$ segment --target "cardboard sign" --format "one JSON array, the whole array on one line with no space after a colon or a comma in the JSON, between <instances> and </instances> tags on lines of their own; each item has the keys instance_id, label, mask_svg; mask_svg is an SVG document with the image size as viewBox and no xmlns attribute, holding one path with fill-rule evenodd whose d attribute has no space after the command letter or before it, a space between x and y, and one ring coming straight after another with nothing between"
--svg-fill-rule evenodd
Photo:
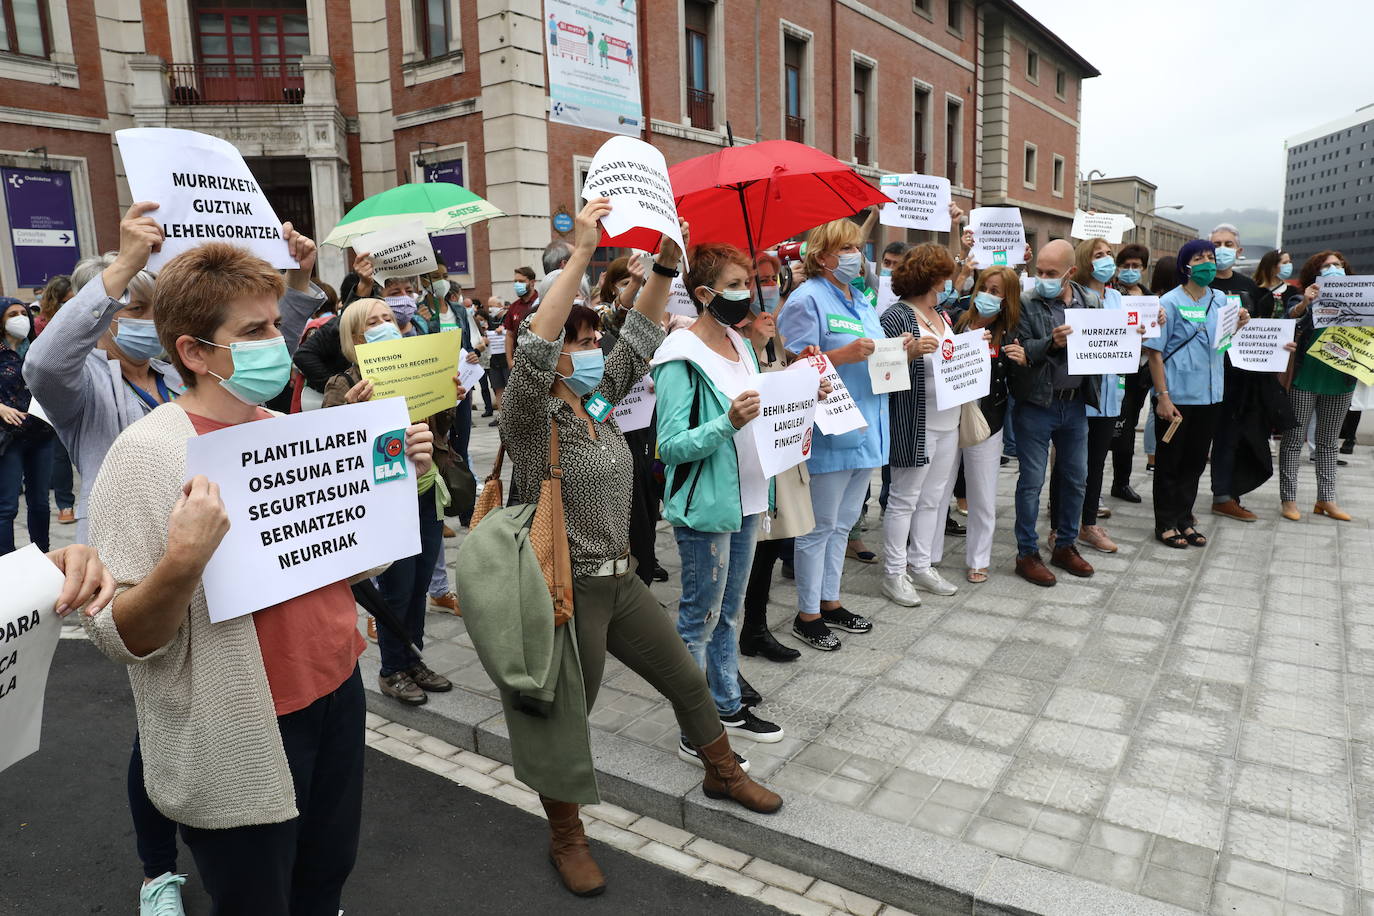
<instances>
[{"instance_id":1,"label":"cardboard sign","mask_svg":"<svg viewBox=\"0 0 1374 916\"><path fill-rule=\"evenodd\" d=\"M910 377L904 339L899 337L875 340L875 349L868 359L867 363L872 389L875 393L910 390Z\"/></svg>"},{"instance_id":2,"label":"cardboard sign","mask_svg":"<svg viewBox=\"0 0 1374 916\"><path fill-rule=\"evenodd\" d=\"M1226 295L1224 304L1218 312L1217 331L1217 338L1214 345L1215 350L1224 352L1229 348L1239 325L1239 314L1242 307L1241 297L1237 295Z\"/></svg>"},{"instance_id":3,"label":"cardboard sign","mask_svg":"<svg viewBox=\"0 0 1374 916\"><path fill-rule=\"evenodd\" d=\"M1284 345L1294 340L1296 319L1263 319L1253 318L1237 332L1227 353L1231 364L1239 369L1260 372L1281 372L1286 369L1291 355Z\"/></svg>"},{"instance_id":4,"label":"cardboard sign","mask_svg":"<svg viewBox=\"0 0 1374 916\"><path fill-rule=\"evenodd\" d=\"M1082 240L1093 238L1102 238L1112 244L1121 244L1125 232L1135 227L1134 221L1128 215L1107 213L1090 213L1080 210L1076 210L1070 233L1071 237Z\"/></svg>"},{"instance_id":5,"label":"cardboard sign","mask_svg":"<svg viewBox=\"0 0 1374 916\"><path fill-rule=\"evenodd\" d=\"M1026 239L1019 207L981 207L971 210L969 230L973 233L974 245L970 254L976 259L978 268L986 268L994 266L1015 266L1024 263Z\"/></svg>"},{"instance_id":6,"label":"cardboard sign","mask_svg":"<svg viewBox=\"0 0 1374 916\"><path fill-rule=\"evenodd\" d=\"M586 200L604 196L610 199L613 210L601 222L607 234L615 238L636 228L662 234L675 241L681 250L683 245L674 196L664 155L650 144L632 137L616 136L604 143L593 159L583 186L582 197ZM685 251L681 271L687 272Z\"/></svg>"},{"instance_id":7,"label":"cardboard sign","mask_svg":"<svg viewBox=\"0 0 1374 916\"><path fill-rule=\"evenodd\" d=\"M1159 322L1160 305L1158 296L1122 296L1123 309L1131 316L1128 320L1128 327L1137 327L1143 324L1145 328L1144 339L1159 337L1163 331Z\"/></svg>"},{"instance_id":8,"label":"cardboard sign","mask_svg":"<svg viewBox=\"0 0 1374 916\"><path fill-rule=\"evenodd\" d=\"M160 223L166 236L160 250L150 255L146 268L154 273L178 254L210 241L231 242L246 248L279 270L298 267L281 235L281 223L238 150L226 140L193 131L167 128L130 128L115 133L133 200L158 202L159 208L149 214Z\"/></svg>"},{"instance_id":9,"label":"cardboard sign","mask_svg":"<svg viewBox=\"0 0 1374 916\"><path fill-rule=\"evenodd\" d=\"M1107 374L1131 374L1138 370L1142 336L1136 326L1128 325L1130 315L1125 309L1064 309L1065 321L1074 331L1067 337L1067 373L1071 376Z\"/></svg>"},{"instance_id":10,"label":"cardboard sign","mask_svg":"<svg viewBox=\"0 0 1374 916\"><path fill-rule=\"evenodd\" d=\"M754 373L746 382L743 390L754 390L760 395L760 414L736 435L753 435L764 477L772 477L806 460L810 456L813 434L813 423L817 408L817 394L820 384L820 372L804 361L795 372Z\"/></svg>"},{"instance_id":11,"label":"cardboard sign","mask_svg":"<svg viewBox=\"0 0 1374 916\"><path fill-rule=\"evenodd\" d=\"M1316 283L1320 292L1319 298L1312 304L1314 327L1319 329L1329 327L1374 327L1374 276L1330 276L1317 278Z\"/></svg>"},{"instance_id":12,"label":"cardboard sign","mask_svg":"<svg viewBox=\"0 0 1374 916\"><path fill-rule=\"evenodd\" d=\"M815 416L815 425L825 435L837 435L867 427L867 423L835 366L824 354L796 361L786 371L802 372L807 365L818 373L821 380L829 379L832 389L826 399L819 402Z\"/></svg>"},{"instance_id":13,"label":"cardboard sign","mask_svg":"<svg viewBox=\"0 0 1374 916\"><path fill-rule=\"evenodd\" d=\"M880 211L879 222L887 226L945 232L952 230L949 208L951 200L951 185L947 178L910 173L881 176L880 189L894 201L884 204Z\"/></svg>"},{"instance_id":14,"label":"cardboard sign","mask_svg":"<svg viewBox=\"0 0 1374 916\"><path fill-rule=\"evenodd\" d=\"M461 348L461 331L447 331L437 334L425 334L394 340L356 345L358 367L363 378L371 380L374 386L372 399L378 401L394 397L405 397L411 422L417 422L456 405L456 393L452 378L459 368L457 364Z\"/></svg>"},{"instance_id":15,"label":"cardboard sign","mask_svg":"<svg viewBox=\"0 0 1374 916\"><path fill-rule=\"evenodd\" d=\"M937 410L945 410L988 396L991 384L991 352L984 337L985 331L978 329L944 338L936 351L924 356L926 371L934 373Z\"/></svg>"},{"instance_id":16,"label":"cardboard sign","mask_svg":"<svg viewBox=\"0 0 1374 916\"><path fill-rule=\"evenodd\" d=\"M381 279L394 276L412 277L432 272L438 267L428 232L421 221L417 219L396 226L363 235L354 240L353 247L358 254L366 254L372 262L375 277Z\"/></svg>"},{"instance_id":17,"label":"cardboard sign","mask_svg":"<svg viewBox=\"0 0 1374 916\"><path fill-rule=\"evenodd\" d=\"M627 432L647 428L653 418L656 402L651 375L645 374L626 394L615 407L614 414L615 421L622 432Z\"/></svg>"},{"instance_id":18,"label":"cardboard sign","mask_svg":"<svg viewBox=\"0 0 1374 916\"><path fill-rule=\"evenodd\" d=\"M420 551L415 472L405 452L405 431L409 423L404 399L392 398L243 423L187 440L186 478L201 474L217 484L232 525L201 576L211 621L220 622L260 610Z\"/></svg>"},{"instance_id":19,"label":"cardboard sign","mask_svg":"<svg viewBox=\"0 0 1374 916\"><path fill-rule=\"evenodd\" d=\"M0 557L0 581L5 582L4 595L0 600L0 772L39 749L46 682L51 661L60 636L61 624L54 607L65 581L64 575L34 544Z\"/></svg>"},{"instance_id":20,"label":"cardboard sign","mask_svg":"<svg viewBox=\"0 0 1374 916\"><path fill-rule=\"evenodd\" d=\"M1367 385L1374 384L1374 327L1337 327L1326 330L1309 348L1307 355L1313 357Z\"/></svg>"}]
</instances>

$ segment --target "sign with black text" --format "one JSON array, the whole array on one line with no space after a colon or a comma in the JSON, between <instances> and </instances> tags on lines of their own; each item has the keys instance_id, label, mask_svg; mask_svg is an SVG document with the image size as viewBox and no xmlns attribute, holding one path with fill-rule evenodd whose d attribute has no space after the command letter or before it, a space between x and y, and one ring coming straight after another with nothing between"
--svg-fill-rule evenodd
<instances>
[{"instance_id":1,"label":"sign with black text","mask_svg":"<svg viewBox=\"0 0 1374 916\"><path fill-rule=\"evenodd\" d=\"M54 609L66 578L36 545L29 545L0 557L0 581L5 582L4 597L0 599L0 772L36 751L39 747L44 697L49 668L61 632L61 622Z\"/></svg>"},{"instance_id":2,"label":"sign with black text","mask_svg":"<svg viewBox=\"0 0 1374 916\"><path fill-rule=\"evenodd\" d=\"M819 402L815 415L815 425L824 435L837 435L868 427L867 422L833 363L823 353L797 360L786 371L802 372L807 365L817 372L820 380L830 380L831 390L826 399Z\"/></svg>"},{"instance_id":3,"label":"sign with black text","mask_svg":"<svg viewBox=\"0 0 1374 916\"><path fill-rule=\"evenodd\" d=\"M434 250L425 226L418 218L408 222L362 235L354 240L352 246L359 255L366 254L373 265L374 276L380 279L395 276L412 277L434 271L437 266Z\"/></svg>"},{"instance_id":4,"label":"sign with black text","mask_svg":"<svg viewBox=\"0 0 1374 916\"><path fill-rule=\"evenodd\" d=\"M1319 297L1312 305L1314 327L1319 329L1329 327L1374 327L1374 276L1327 276L1317 278L1316 284L1320 292Z\"/></svg>"},{"instance_id":5,"label":"sign with black text","mask_svg":"<svg viewBox=\"0 0 1374 916\"><path fill-rule=\"evenodd\" d=\"M892 202L884 204L880 211L880 222L887 226L945 232L952 230L949 209L951 199L951 185L947 178L910 173L881 176L880 189L891 198Z\"/></svg>"},{"instance_id":6,"label":"sign with black text","mask_svg":"<svg viewBox=\"0 0 1374 916\"><path fill-rule=\"evenodd\" d=\"M1016 207L978 207L971 211L969 228L973 235L974 245L970 253L980 269L995 266L1015 266L1024 263L1026 240L1020 209Z\"/></svg>"},{"instance_id":7,"label":"sign with black text","mask_svg":"<svg viewBox=\"0 0 1374 916\"><path fill-rule=\"evenodd\" d=\"M935 352L925 355L926 371L934 373L937 410L945 410L988 396L991 384L991 351L985 338L986 330L978 329L944 338Z\"/></svg>"},{"instance_id":8,"label":"sign with black text","mask_svg":"<svg viewBox=\"0 0 1374 916\"><path fill-rule=\"evenodd\" d=\"M1124 309L1064 309L1065 323L1074 330L1067 338L1067 373L1071 376L1107 374L1132 374L1139 368L1142 335L1138 326L1130 323L1131 313Z\"/></svg>"},{"instance_id":9,"label":"sign with black text","mask_svg":"<svg viewBox=\"0 0 1374 916\"><path fill-rule=\"evenodd\" d=\"M810 456L820 380L820 373L806 361L796 371L755 374L747 380L742 390L754 390L760 395L760 414L737 435L753 435L764 476L772 477L806 460Z\"/></svg>"},{"instance_id":10,"label":"sign with black text","mask_svg":"<svg viewBox=\"0 0 1374 916\"><path fill-rule=\"evenodd\" d=\"M1253 318L1236 333L1227 353L1232 365L1241 370L1264 372L1283 372L1286 368L1292 355L1285 345L1294 341L1296 319L1263 319Z\"/></svg>"}]
</instances>

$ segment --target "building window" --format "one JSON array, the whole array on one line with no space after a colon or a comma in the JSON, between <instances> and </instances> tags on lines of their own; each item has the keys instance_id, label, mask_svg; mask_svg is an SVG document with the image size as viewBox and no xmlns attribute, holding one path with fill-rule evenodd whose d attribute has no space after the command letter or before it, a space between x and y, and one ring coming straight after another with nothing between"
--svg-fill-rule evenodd
<instances>
[{"instance_id":1,"label":"building window","mask_svg":"<svg viewBox=\"0 0 1374 916\"><path fill-rule=\"evenodd\" d=\"M1052 191L1055 196L1063 196L1064 190L1064 175L1065 161L1063 157L1057 155L1053 157L1052 174Z\"/></svg>"},{"instance_id":2,"label":"building window","mask_svg":"<svg viewBox=\"0 0 1374 916\"><path fill-rule=\"evenodd\" d=\"M927 153L930 143L929 135L930 111L930 93L926 88L915 87L913 103L913 171L927 175Z\"/></svg>"},{"instance_id":3,"label":"building window","mask_svg":"<svg viewBox=\"0 0 1374 916\"><path fill-rule=\"evenodd\" d=\"M1066 71L1061 68L1056 70L1055 91L1057 96L1061 99L1066 98L1067 80Z\"/></svg>"},{"instance_id":4,"label":"building window","mask_svg":"<svg viewBox=\"0 0 1374 916\"><path fill-rule=\"evenodd\" d=\"M870 117L872 113L870 95L872 68L857 62L853 65L853 103L852 107L854 156L856 162L866 165L871 163L870 136Z\"/></svg>"},{"instance_id":5,"label":"building window","mask_svg":"<svg viewBox=\"0 0 1374 916\"><path fill-rule=\"evenodd\" d=\"M785 133L786 139L796 142L806 142L806 122L803 103L805 88L803 83L806 54L806 42L788 34L784 39L784 71Z\"/></svg>"},{"instance_id":6,"label":"building window","mask_svg":"<svg viewBox=\"0 0 1374 916\"><path fill-rule=\"evenodd\" d=\"M1039 54L1033 49L1027 48L1026 75L1029 80L1034 83L1038 83L1038 74Z\"/></svg>"},{"instance_id":7,"label":"building window","mask_svg":"<svg viewBox=\"0 0 1374 916\"><path fill-rule=\"evenodd\" d=\"M930 14L930 6L931 0L913 0L913 11L927 16L928 18Z\"/></svg>"},{"instance_id":8,"label":"building window","mask_svg":"<svg viewBox=\"0 0 1374 916\"><path fill-rule=\"evenodd\" d=\"M961 157L961 124L962 106L957 100L949 99L946 106L946 135L945 139L946 163L945 176L953 186L960 186L959 177L959 165Z\"/></svg>"},{"instance_id":9,"label":"building window","mask_svg":"<svg viewBox=\"0 0 1374 916\"><path fill-rule=\"evenodd\" d=\"M713 4L691 0L684 3L686 29L687 99L688 116L692 126L706 130L715 130L714 103L714 94L711 87L711 63L709 50L713 12Z\"/></svg>"},{"instance_id":10,"label":"building window","mask_svg":"<svg viewBox=\"0 0 1374 916\"><path fill-rule=\"evenodd\" d=\"M414 0L416 28L421 59L427 60L444 56L450 53L451 26L449 20L449 0Z\"/></svg>"},{"instance_id":11,"label":"building window","mask_svg":"<svg viewBox=\"0 0 1374 916\"><path fill-rule=\"evenodd\" d=\"M309 23L303 0L261 9L204 4L195 8L197 64L172 64L173 104L236 103L300 103L303 98L303 81L299 59L310 52Z\"/></svg>"},{"instance_id":12,"label":"building window","mask_svg":"<svg viewBox=\"0 0 1374 916\"><path fill-rule=\"evenodd\" d=\"M963 6L961 0L949 0L948 5L948 13L947 18L948 28L955 32L962 32L962 18Z\"/></svg>"},{"instance_id":13,"label":"building window","mask_svg":"<svg viewBox=\"0 0 1374 916\"><path fill-rule=\"evenodd\" d=\"M5 0L0 6L0 51L40 58L49 58L51 51L50 30L46 0Z\"/></svg>"},{"instance_id":14,"label":"building window","mask_svg":"<svg viewBox=\"0 0 1374 916\"><path fill-rule=\"evenodd\" d=\"M1024 170L1023 183L1025 187L1033 189L1036 187L1037 169L1037 146L1026 142L1024 153Z\"/></svg>"}]
</instances>

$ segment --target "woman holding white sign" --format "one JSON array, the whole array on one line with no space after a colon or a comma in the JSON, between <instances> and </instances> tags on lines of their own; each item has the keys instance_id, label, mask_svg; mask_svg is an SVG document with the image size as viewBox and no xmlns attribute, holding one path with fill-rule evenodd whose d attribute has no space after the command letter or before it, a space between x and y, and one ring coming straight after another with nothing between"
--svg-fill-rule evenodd
<instances>
[{"instance_id":1,"label":"woman holding white sign","mask_svg":"<svg viewBox=\"0 0 1374 916\"><path fill-rule=\"evenodd\" d=\"M672 703L679 726L706 769L703 791L712 798L730 798L755 811L771 814L783 800L747 777L734 754L704 674L643 581L633 574L628 539L633 484L631 453L612 416L615 405L641 380L665 335L660 324L681 256L676 244L665 237L643 289L623 323L619 341L607 357L599 347L597 312L572 303L600 236L599 221L612 211L607 198L592 198L576 217L576 248L523 329L503 408L501 435L515 464L514 487L521 494L536 494L550 472L551 437L556 433L573 585L573 617L588 712L595 703L608 652L644 678ZM576 803L540 794L551 830L550 856L566 888L582 897L602 892L606 881L591 855ZM566 771L566 747L517 747L518 759L550 759L560 774Z\"/></svg>"},{"instance_id":2,"label":"woman holding white sign","mask_svg":"<svg viewBox=\"0 0 1374 916\"><path fill-rule=\"evenodd\" d=\"M117 582L118 601L86 622L92 642L109 657L130 667L148 795L160 811L178 824L217 913L335 912L356 855L361 813L365 706L357 660L363 650L350 583L342 580L250 614L211 624L201 577L228 529L229 518L215 483L201 476L184 482L188 438L272 416L260 406L284 389L291 372L289 341L278 328L283 277L266 262L231 244L211 242L171 260L159 274L155 295L159 339L187 389L134 424L114 442L91 491L91 537ZM421 424L406 429L405 450L418 476L430 471L432 434Z\"/></svg>"}]
</instances>

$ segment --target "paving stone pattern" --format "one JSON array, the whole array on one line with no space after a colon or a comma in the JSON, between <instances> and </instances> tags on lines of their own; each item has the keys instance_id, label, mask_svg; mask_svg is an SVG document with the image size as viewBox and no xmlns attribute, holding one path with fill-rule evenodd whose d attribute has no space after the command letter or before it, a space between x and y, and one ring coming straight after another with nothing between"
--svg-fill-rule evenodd
<instances>
[{"instance_id":1,"label":"paving stone pattern","mask_svg":"<svg viewBox=\"0 0 1374 916\"><path fill-rule=\"evenodd\" d=\"M1298 523L1277 518L1277 479L1246 499L1262 520L1247 525L1209 515L1204 475L1198 525L1212 538L1206 549L1173 550L1152 540L1149 485L1138 454L1134 484L1147 500L1138 506L1107 498L1115 516L1103 523L1122 549L1116 556L1084 551L1098 573L1085 581L1063 575L1055 589L1035 588L1012 575L1014 462L1002 470L991 580L981 585L963 584L963 540L947 538L944 575L961 586L954 597L925 596L922 608L901 608L880 597L880 567L845 562L844 606L875 621L871 635L842 635L844 649L826 655L804 648L800 661L782 666L744 657L741 669L767 700L757 713L784 726L788 737L772 746L738 742L757 776L785 794L807 794L1014 858L1201 912L1220 914L1374 914L1374 602L1374 543L1370 448L1362 445L1339 476L1341 503L1357 520L1344 524L1306 514ZM610 659L592 725L663 751L665 765L676 766L677 727L670 708L646 682ZM458 618L431 614L426 660L468 692L495 696ZM670 528L659 526L658 554L673 580L653 586L668 614L676 613L678 559ZM768 619L781 640L789 644L796 589L780 576L775 579ZM471 455L480 480L495 453L495 429L475 427ZM865 536L871 549L882 549L875 474ZM1299 504L1309 509L1315 488L1312 463L1302 461ZM450 571L460 539L446 542ZM738 886L749 872L727 869Z\"/></svg>"}]
</instances>

